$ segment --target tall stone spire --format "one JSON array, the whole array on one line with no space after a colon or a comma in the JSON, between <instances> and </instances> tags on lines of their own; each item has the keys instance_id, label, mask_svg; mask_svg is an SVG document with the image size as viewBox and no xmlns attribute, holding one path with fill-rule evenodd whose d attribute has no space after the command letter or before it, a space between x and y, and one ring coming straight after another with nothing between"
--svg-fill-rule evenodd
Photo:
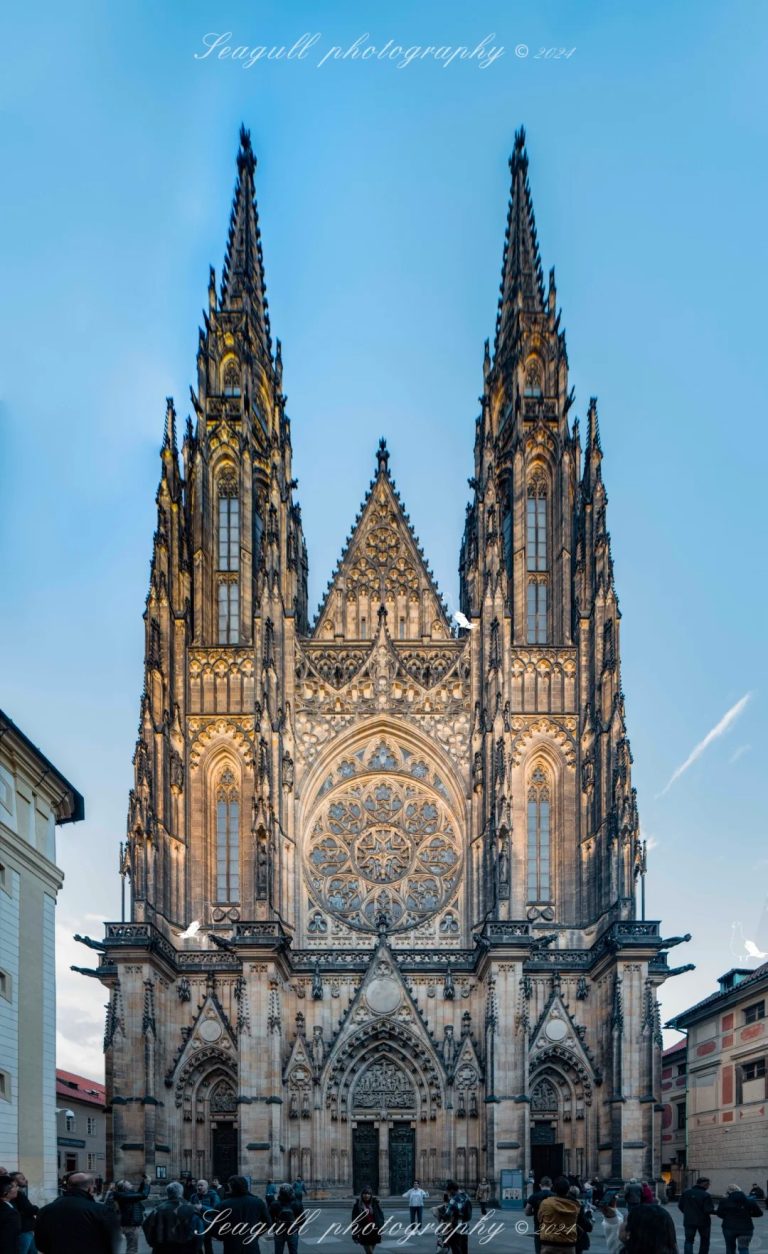
<instances>
[{"instance_id":1,"label":"tall stone spire","mask_svg":"<svg viewBox=\"0 0 768 1254\"><path fill-rule=\"evenodd\" d=\"M240 131L240 145L237 158L238 174L230 220L227 247L221 282L221 309L227 311L241 309L252 317L265 356L271 359L271 343L264 274L263 258L255 191L256 158L251 145L250 132L243 126Z\"/></svg>"},{"instance_id":2,"label":"tall stone spire","mask_svg":"<svg viewBox=\"0 0 768 1254\"><path fill-rule=\"evenodd\" d=\"M544 313L545 299L543 274L538 245L530 185L528 178L528 157L525 145L525 131L522 127L516 132L514 152L509 162L511 174L511 189L503 260L501 292L496 327L495 351L497 355L504 349L513 333L516 315L520 309L528 313Z\"/></svg>"}]
</instances>

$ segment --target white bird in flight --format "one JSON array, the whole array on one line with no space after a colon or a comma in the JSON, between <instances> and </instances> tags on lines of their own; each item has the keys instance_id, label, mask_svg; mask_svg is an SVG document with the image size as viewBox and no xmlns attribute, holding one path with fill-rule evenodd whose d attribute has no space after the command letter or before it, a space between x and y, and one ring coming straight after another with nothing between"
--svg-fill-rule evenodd
<instances>
[{"instance_id":1,"label":"white bird in flight","mask_svg":"<svg viewBox=\"0 0 768 1254\"><path fill-rule=\"evenodd\" d=\"M477 625L469 621L462 611L454 611L453 618L460 628L467 630L475 629Z\"/></svg>"},{"instance_id":2,"label":"white bird in flight","mask_svg":"<svg viewBox=\"0 0 768 1254\"><path fill-rule=\"evenodd\" d=\"M187 927L185 931L180 932L176 931L175 934L181 939L190 939L195 937L198 933L201 927L201 920L195 920Z\"/></svg>"},{"instance_id":3,"label":"white bird in flight","mask_svg":"<svg viewBox=\"0 0 768 1254\"><path fill-rule=\"evenodd\" d=\"M768 958L768 953L759 950L754 941L745 939L744 943L746 952L748 957L754 959L764 959Z\"/></svg>"}]
</instances>

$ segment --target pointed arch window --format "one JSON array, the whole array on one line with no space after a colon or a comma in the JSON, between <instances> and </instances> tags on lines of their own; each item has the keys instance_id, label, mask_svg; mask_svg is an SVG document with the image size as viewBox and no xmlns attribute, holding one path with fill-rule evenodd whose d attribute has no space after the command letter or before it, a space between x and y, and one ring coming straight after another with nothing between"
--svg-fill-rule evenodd
<instances>
[{"instance_id":1,"label":"pointed arch window","mask_svg":"<svg viewBox=\"0 0 768 1254\"><path fill-rule=\"evenodd\" d=\"M239 901L240 895L239 870L239 849L240 803L235 778L231 770L226 769L219 779L216 791L216 901L229 903Z\"/></svg>"},{"instance_id":2,"label":"pointed arch window","mask_svg":"<svg viewBox=\"0 0 768 1254\"><path fill-rule=\"evenodd\" d=\"M551 861L551 790L548 776L540 766L532 772L529 784L527 804L527 897L529 902L549 902L552 896Z\"/></svg>"},{"instance_id":3,"label":"pointed arch window","mask_svg":"<svg viewBox=\"0 0 768 1254\"><path fill-rule=\"evenodd\" d=\"M218 570L231 572L239 570L240 526L240 504L237 481L233 472L224 472L218 481Z\"/></svg>"},{"instance_id":4,"label":"pointed arch window","mask_svg":"<svg viewBox=\"0 0 768 1254\"><path fill-rule=\"evenodd\" d=\"M236 579L224 579L219 581L217 590L218 604L218 644L239 644L239 586Z\"/></svg>"},{"instance_id":5,"label":"pointed arch window","mask_svg":"<svg viewBox=\"0 0 768 1254\"><path fill-rule=\"evenodd\" d=\"M529 579L527 591L527 637L528 643L544 644L548 641L548 585L545 579Z\"/></svg>"},{"instance_id":6,"label":"pointed arch window","mask_svg":"<svg viewBox=\"0 0 768 1254\"><path fill-rule=\"evenodd\" d=\"M529 572L543 572L548 570L547 497L547 484L542 474L533 477L528 485L527 496L526 529L526 546L527 568Z\"/></svg>"},{"instance_id":7,"label":"pointed arch window","mask_svg":"<svg viewBox=\"0 0 768 1254\"><path fill-rule=\"evenodd\" d=\"M542 386L542 368L538 358L531 358L526 365L524 393L526 397L541 397L543 393Z\"/></svg>"},{"instance_id":8,"label":"pointed arch window","mask_svg":"<svg viewBox=\"0 0 768 1254\"><path fill-rule=\"evenodd\" d=\"M239 365L234 359L230 359L225 365L223 371L223 392L225 396L234 397L239 397L241 394Z\"/></svg>"}]
</instances>

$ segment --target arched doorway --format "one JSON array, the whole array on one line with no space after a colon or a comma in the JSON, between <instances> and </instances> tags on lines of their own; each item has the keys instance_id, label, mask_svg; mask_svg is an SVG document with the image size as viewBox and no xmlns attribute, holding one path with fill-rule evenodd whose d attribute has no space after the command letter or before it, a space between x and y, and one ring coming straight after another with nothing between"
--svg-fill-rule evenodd
<instances>
[{"instance_id":1,"label":"arched doorway","mask_svg":"<svg viewBox=\"0 0 768 1254\"><path fill-rule=\"evenodd\" d=\"M592 1077L587 1068L564 1047L555 1046L536 1055L536 1067L530 1081L531 1163L537 1181L542 1175L571 1174L582 1178L597 1166L591 1161L588 1111L592 1104Z\"/></svg>"}]
</instances>

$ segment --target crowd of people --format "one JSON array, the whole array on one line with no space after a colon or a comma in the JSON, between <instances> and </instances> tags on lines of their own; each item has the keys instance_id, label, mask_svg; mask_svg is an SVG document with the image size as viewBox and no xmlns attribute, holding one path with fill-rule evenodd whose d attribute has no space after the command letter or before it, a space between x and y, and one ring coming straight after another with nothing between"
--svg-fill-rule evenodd
<instances>
[{"instance_id":1,"label":"crowd of people","mask_svg":"<svg viewBox=\"0 0 768 1254\"><path fill-rule=\"evenodd\" d=\"M565 1250L578 1254L588 1249L596 1215L600 1216L608 1254L679 1254L675 1224L666 1206L660 1203L649 1181L632 1178L620 1189L610 1189L596 1178L584 1183L562 1176L553 1181L545 1176L528 1198L525 1210L534 1220L534 1241L536 1254L562 1254ZM763 1216L763 1191L755 1183L748 1195L736 1185L730 1185L716 1207L709 1191L709 1179L701 1177L679 1197L678 1205L683 1215L684 1254L709 1254L712 1214L721 1219L726 1254L748 1250L754 1230L754 1219Z\"/></svg>"},{"instance_id":2,"label":"crowd of people","mask_svg":"<svg viewBox=\"0 0 768 1254\"><path fill-rule=\"evenodd\" d=\"M214 1254L213 1240L222 1254L259 1253L259 1236L274 1242L274 1254L298 1254L299 1237L305 1218L306 1187L300 1176L292 1185L268 1181L264 1200L252 1193L247 1178L234 1175L225 1184L187 1176L167 1183L164 1199L147 1211L151 1183L145 1175L138 1184L121 1178L97 1198L101 1182L87 1172L69 1174L60 1197L40 1209L29 1200L25 1174L0 1168L0 1254L138 1254L140 1231L154 1254ZM526 1199L525 1212L533 1221L534 1254L581 1254L588 1249L595 1223L600 1220L608 1254L679 1254L675 1225L667 1206L660 1203L650 1182L632 1178L618 1190L596 1180L544 1176ZM756 1183L747 1193L733 1183L716 1204L709 1190L710 1181L703 1176L681 1194L677 1203L683 1218L684 1254L709 1254L713 1214L721 1220L726 1254L741 1254L749 1249L756 1219L763 1215L764 1192ZM449 1180L440 1203L431 1208L437 1249L452 1254L468 1254L473 1205L465 1188ZM373 1254L387 1230L381 1204L372 1188L363 1187L352 1208L349 1235L365 1254ZM423 1230L424 1203L430 1196L417 1179L406 1193L413 1233ZM491 1183L484 1177L473 1194L483 1217L492 1199Z\"/></svg>"},{"instance_id":3,"label":"crowd of people","mask_svg":"<svg viewBox=\"0 0 768 1254\"><path fill-rule=\"evenodd\" d=\"M304 1214L305 1183L299 1176L293 1185L268 1183L265 1200L252 1194L247 1178L232 1175L223 1187L218 1181L195 1180L190 1176L167 1183L164 1199L147 1211L145 1205L150 1195L150 1181L145 1175L137 1185L123 1178L111 1185L99 1200L100 1182L91 1173L77 1172L68 1175L58 1199L38 1209L26 1196L27 1179L19 1172L9 1173L0 1167L0 1254L138 1254L140 1231L154 1254L213 1254L213 1239L219 1241L222 1254L259 1253L259 1236L268 1233L277 1254L298 1254L298 1240Z\"/></svg>"}]
</instances>

